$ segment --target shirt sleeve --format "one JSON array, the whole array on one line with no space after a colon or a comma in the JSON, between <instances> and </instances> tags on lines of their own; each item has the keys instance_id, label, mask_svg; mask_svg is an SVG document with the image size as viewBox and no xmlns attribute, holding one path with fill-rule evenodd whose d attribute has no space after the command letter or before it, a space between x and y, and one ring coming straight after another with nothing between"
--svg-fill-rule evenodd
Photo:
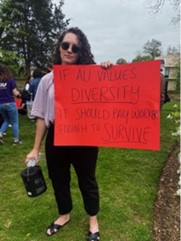
<instances>
[{"instance_id":1,"label":"shirt sleeve","mask_svg":"<svg viewBox=\"0 0 181 241\"><path fill-rule=\"evenodd\" d=\"M31 114L35 116L35 117L39 117L40 118L45 119L45 108L46 89L44 85L45 85L44 80L43 82L43 78L39 85L37 91L35 98L33 102L33 104Z\"/></svg>"},{"instance_id":2,"label":"shirt sleeve","mask_svg":"<svg viewBox=\"0 0 181 241\"><path fill-rule=\"evenodd\" d=\"M12 91L13 90L17 88L17 87L16 83L14 79L11 79L10 83L10 87Z\"/></svg>"}]
</instances>

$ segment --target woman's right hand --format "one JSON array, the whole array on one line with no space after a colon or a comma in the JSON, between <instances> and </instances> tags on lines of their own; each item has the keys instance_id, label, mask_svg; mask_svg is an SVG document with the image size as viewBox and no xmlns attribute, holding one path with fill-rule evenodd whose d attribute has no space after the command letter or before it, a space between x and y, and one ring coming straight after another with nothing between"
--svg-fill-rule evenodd
<instances>
[{"instance_id":1,"label":"woman's right hand","mask_svg":"<svg viewBox=\"0 0 181 241\"><path fill-rule=\"evenodd\" d=\"M110 61L105 61L103 62L102 62L99 64L103 67L101 68L108 69L109 68L114 64Z\"/></svg>"},{"instance_id":2,"label":"woman's right hand","mask_svg":"<svg viewBox=\"0 0 181 241\"><path fill-rule=\"evenodd\" d=\"M39 159L38 160L39 154L39 152L33 149L31 149L33 150L29 152L26 157L24 163L25 161L26 166L27 164L30 160L35 160L36 164L38 163Z\"/></svg>"}]
</instances>

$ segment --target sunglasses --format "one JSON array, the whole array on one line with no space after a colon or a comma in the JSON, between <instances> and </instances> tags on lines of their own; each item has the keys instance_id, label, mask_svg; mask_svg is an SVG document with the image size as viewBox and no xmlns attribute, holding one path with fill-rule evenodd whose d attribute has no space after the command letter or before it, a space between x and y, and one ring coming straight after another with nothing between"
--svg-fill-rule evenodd
<instances>
[{"instance_id":1,"label":"sunglasses","mask_svg":"<svg viewBox=\"0 0 181 241\"><path fill-rule=\"evenodd\" d=\"M80 52L80 47L79 46L75 44L70 44L69 42L63 42L59 45L61 46L63 50L68 50L70 46L71 45L71 51L76 54Z\"/></svg>"}]
</instances>

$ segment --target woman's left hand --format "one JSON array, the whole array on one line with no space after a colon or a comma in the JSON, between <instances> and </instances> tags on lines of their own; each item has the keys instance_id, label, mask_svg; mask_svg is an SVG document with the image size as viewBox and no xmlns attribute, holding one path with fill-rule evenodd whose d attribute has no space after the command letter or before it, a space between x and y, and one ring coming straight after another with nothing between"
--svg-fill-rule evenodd
<instances>
[{"instance_id":1,"label":"woman's left hand","mask_svg":"<svg viewBox=\"0 0 181 241\"><path fill-rule=\"evenodd\" d=\"M106 62L101 62L100 65L103 66L101 67L106 69L109 68L114 64L110 61L104 61Z\"/></svg>"}]
</instances>

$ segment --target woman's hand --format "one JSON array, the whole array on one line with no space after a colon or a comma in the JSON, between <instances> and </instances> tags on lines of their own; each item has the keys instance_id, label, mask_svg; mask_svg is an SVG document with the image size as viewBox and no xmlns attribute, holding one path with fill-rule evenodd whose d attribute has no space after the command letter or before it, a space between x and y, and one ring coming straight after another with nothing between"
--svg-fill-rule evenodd
<instances>
[{"instance_id":1,"label":"woman's hand","mask_svg":"<svg viewBox=\"0 0 181 241\"><path fill-rule=\"evenodd\" d=\"M106 69L109 68L113 65L113 63L109 61L104 61L106 62L101 62L100 65L103 66L101 67Z\"/></svg>"},{"instance_id":2,"label":"woman's hand","mask_svg":"<svg viewBox=\"0 0 181 241\"><path fill-rule=\"evenodd\" d=\"M25 161L24 161L27 166L27 163L31 160L35 160L36 163L38 163L39 159L38 161L39 153L39 152L33 149L33 150L28 153L25 159Z\"/></svg>"},{"instance_id":3,"label":"woman's hand","mask_svg":"<svg viewBox=\"0 0 181 241\"><path fill-rule=\"evenodd\" d=\"M28 153L24 162L27 164L29 160L35 160L36 163L40 162L39 161L39 152L41 144L42 141L45 134L47 130L45 123L45 120L40 118L37 118L36 124L36 128L35 139L34 144L32 150Z\"/></svg>"}]
</instances>

